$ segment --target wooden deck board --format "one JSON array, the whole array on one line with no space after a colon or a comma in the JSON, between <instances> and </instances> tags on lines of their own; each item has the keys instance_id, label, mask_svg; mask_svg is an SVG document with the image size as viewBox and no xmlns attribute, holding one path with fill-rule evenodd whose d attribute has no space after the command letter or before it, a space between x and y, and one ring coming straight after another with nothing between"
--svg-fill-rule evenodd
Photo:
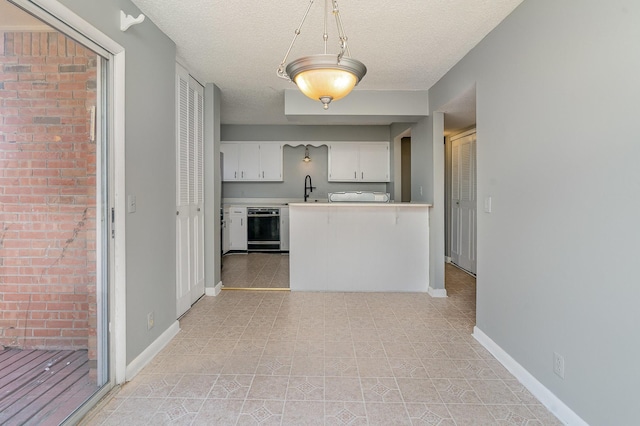
<instances>
[{"instance_id":1,"label":"wooden deck board","mask_svg":"<svg viewBox=\"0 0 640 426\"><path fill-rule=\"evenodd\" d=\"M58 351L49 353L44 351L33 354L28 354L25 360L17 358L15 364L11 364L4 368L4 376L0 381L0 392L4 393L3 390L5 387L9 387L13 390L26 384L31 383L34 379L42 374L47 365L51 360L60 355ZM2 408L2 400L4 395L0 395L0 411Z\"/></svg>"},{"instance_id":2,"label":"wooden deck board","mask_svg":"<svg viewBox=\"0 0 640 426\"><path fill-rule=\"evenodd\" d=\"M87 351L41 351L8 349L0 352L0 421L1 425L58 425L98 389L97 384L90 379Z\"/></svg>"}]
</instances>

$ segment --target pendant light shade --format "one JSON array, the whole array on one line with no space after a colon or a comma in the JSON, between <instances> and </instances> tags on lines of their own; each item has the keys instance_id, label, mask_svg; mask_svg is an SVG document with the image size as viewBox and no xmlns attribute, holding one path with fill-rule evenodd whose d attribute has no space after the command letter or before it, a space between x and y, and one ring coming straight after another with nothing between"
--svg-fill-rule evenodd
<instances>
[{"instance_id":1,"label":"pendant light shade","mask_svg":"<svg viewBox=\"0 0 640 426\"><path fill-rule=\"evenodd\" d=\"M296 84L303 94L312 99L322 102L324 109L328 109L329 103L346 97L366 74L368 68L361 62L351 58L338 7L337 0L325 0L324 35L324 53L302 57L286 65L286 61L304 22L314 1L310 0L309 5L289 47L277 71L279 77L292 81ZM327 54L327 16L330 12L335 17L338 30L339 46L339 54Z\"/></svg>"},{"instance_id":2,"label":"pendant light shade","mask_svg":"<svg viewBox=\"0 0 640 426\"><path fill-rule=\"evenodd\" d=\"M289 76L296 84L303 94L314 100L321 100L326 110L331 101L342 99L350 93L366 73L366 67L359 61L349 58L338 59L338 55L320 54L301 58L292 62L286 67L286 71Z\"/></svg>"}]
</instances>

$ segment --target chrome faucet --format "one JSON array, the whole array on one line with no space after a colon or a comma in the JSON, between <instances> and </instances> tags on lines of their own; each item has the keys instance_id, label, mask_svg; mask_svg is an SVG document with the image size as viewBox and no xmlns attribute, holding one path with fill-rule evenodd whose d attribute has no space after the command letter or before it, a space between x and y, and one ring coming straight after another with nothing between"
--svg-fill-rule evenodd
<instances>
[{"instance_id":1,"label":"chrome faucet","mask_svg":"<svg viewBox=\"0 0 640 426\"><path fill-rule=\"evenodd\" d=\"M307 202L308 197L309 199L309 194L316 188L312 186L312 183L310 175L306 175L305 177L304 190L304 202Z\"/></svg>"}]
</instances>

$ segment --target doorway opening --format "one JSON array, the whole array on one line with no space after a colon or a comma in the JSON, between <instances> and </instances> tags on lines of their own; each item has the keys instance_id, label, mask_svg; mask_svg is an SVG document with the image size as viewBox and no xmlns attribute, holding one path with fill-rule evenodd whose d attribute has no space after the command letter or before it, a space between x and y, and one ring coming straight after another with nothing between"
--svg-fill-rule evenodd
<instances>
[{"instance_id":1,"label":"doorway opening","mask_svg":"<svg viewBox=\"0 0 640 426\"><path fill-rule=\"evenodd\" d=\"M444 113L445 171L444 187L445 195L445 257L446 261L475 276L477 255L476 248L477 205L476 196L476 157L475 153L476 103L476 88L474 84L458 96L439 108ZM457 167L455 174L453 169L454 157L453 140L465 137L473 138L473 145L466 145L462 148L458 147L455 154ZM464 244L463 261L452 252L459 251ZM461 202L460 195L464 196L464 212L459 207ZM464 243L459 239L465 234ZM458 166L463 163L463 167ZM456 177L454 182L454 173Z\"/></svg>"}]
</instances>

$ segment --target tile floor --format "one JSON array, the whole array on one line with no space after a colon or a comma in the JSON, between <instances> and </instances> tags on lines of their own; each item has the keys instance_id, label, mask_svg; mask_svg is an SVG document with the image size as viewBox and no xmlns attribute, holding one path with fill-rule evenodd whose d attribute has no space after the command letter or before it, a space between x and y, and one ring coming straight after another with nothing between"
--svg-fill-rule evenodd
<instances>
[{"instance_id":1,"label":"tile floor","mask_svg":"<svg viewBox=\"0 0 640 426\"><path fill-rule=\"evenodd\" d=\"M226 288L289 288L289 255L276 253L252 253L246 254L228 254L222 257L222 281Z\"/></svg>"},{"instance_id":2,"label":"tile floor","mask_svg":"<svg viewBox=\"0 0 640 426\"><path fill-rule=\"evenodd\" d=\"M425 294L373 293L311 293L223 291L218 298L202 298L180 322L182 331L141 373L128 383L86 423L94 425L136 425L140 424L213 425L555 425L561 424L470 335L475 321L475 279L447 264L446 275L448 299L435 299Z\"/></svg>"}]
</instances>

